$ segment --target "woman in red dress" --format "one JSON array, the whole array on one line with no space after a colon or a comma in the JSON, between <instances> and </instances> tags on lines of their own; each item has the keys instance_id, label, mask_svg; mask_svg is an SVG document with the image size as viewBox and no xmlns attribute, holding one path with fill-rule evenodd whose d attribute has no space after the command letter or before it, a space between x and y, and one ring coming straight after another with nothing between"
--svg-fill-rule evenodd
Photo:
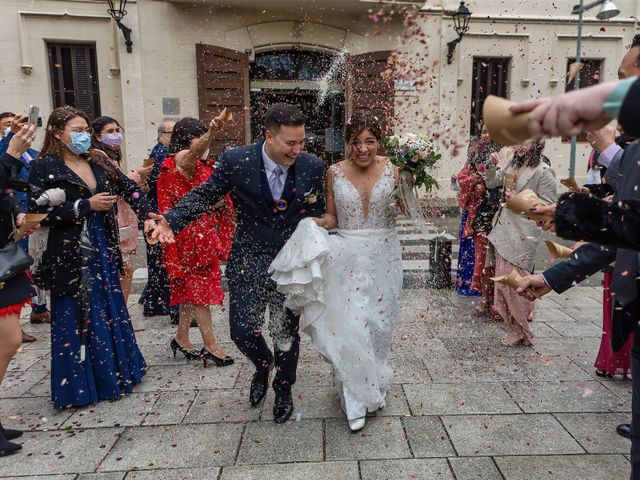
<instances>
[{"instance_id":1,"label":"woman in red dress","mask_svg":"<svg viewBox=\"0 0 640 480\"><path fill-rule=\"evenodd\" d=\"M187 359L202 358L205 366L210 359L218 366L226 366L234 363L233 359L226 355L215 339L210 305L222 305L224 296L221 285L220 261L226 261L230 252L234 227L234 209L228 196L212 210L202 215L177 235L175 243L164 245L163 259L170 281L170 305L180 305L180 315L177 333L170 345L175 356L177 350L181 351ZM158 181L158 205L161 213L168 211L191 190L197 187L208 179L214 169L214 163L208 157L213 134L222 124L221 118L214 119L207 128L202 121L192 118L184 118L175 124L169 148L171 154L163 163ZM195 350L189 338L190 323L194 317L198 325L204 345L200 352Z\"/></svg>"}]
</instances>

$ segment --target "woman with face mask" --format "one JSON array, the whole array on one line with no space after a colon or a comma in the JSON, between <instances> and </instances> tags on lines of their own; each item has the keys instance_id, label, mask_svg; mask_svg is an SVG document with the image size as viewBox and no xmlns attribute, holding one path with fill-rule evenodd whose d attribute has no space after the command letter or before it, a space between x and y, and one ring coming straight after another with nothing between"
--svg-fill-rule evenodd
<instances>
[{"instance_id":1,"label":"woman with face mask","mask_svg":"<svg viewBox=\"0 0 640 480\"><path fill-rule=\"evenodd\" d=\"M120 286L119 274L123 266L119 247L115 205L117 196L124 197L143 220L148 212L145 196L134 182L111 164L104 154L98 155L91 151L91 131L86 114L71 107L62 107L54 110L48 120L43 147L38 158L33 161L28 181L42 189L59 188L65 191L66 201L54 208L40 207L35 210L49 215L40 224L49 228L47 246L34 275L35 281L51 292L52 325L51 330L51 379L52 397L55 408L70 408L106 400L116 400L139 383L146 372L146 364L136 343L126 304Z\"/></svg>"},{"instance_id":2,"label":"woman with face mask","mask_svg":"<svg viewBox=\"0 0 640 480\"><path fill-rule=\"evenodd\" d=\"M163 261L170 280L170 305L180 305L179 323L176 335L170 344L174 357L179 350L187 359L202 359L205 366L209 360L219 367L232 365L235 361L226 354L215 338L210 306L215 305L217 318L221 317L221 308L224 296L221 285L220 261L226 261L230 252L234 227L234 211L229 195L215 206L213 210L205 213L178 234L175 243L163 245ZM192 118L185 118L175 123L169 147L169 155L162 165L157 185L159 213L164 213L174 207L187 193L207 180L215 167L209 156L210 147L214 133L222 124L221 118L216 117L207 127L202 121ZM197 322L204 344L202 350L196 350L188 337L192 318Z\"/></svg>"},{"instance_id":3,"label":"woman with face mask","mask_svg":"<svg viewBox=\"0 0 640 480\"><path fill-rule=\"evenodd\" d=\"M121 277L121 286L126 303L130 292L133 274L133 259L136 252L138 232L138 223L135 213L122 196L118 196L116 202L116 208L119 231L120 249L123 257L124 267L124 273ZM122 127L117 120L107 116L102 116L95 119L91 125L93 133L91 139L92 147L105 153L114 165L122 171L122 156L121 145L123 141ZM141 184L146 176L150 171L151 167L141 167L130 172L127 176L138 184Z\"/></svg>"}]
</instances>

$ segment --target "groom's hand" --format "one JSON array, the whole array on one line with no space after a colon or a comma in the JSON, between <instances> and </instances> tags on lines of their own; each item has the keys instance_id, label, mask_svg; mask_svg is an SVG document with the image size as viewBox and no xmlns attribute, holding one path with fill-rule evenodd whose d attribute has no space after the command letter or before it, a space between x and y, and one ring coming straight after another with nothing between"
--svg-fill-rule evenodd
<instances>
[{"instance_id":1,"label":"groom's hand","mask_svg":"<svg viewBox=\"0 0 640 480\"><path fill-rule=\"evenodd\" d=\"M149 218L144 223L144 232L148 239L152 241L157 241L163 244L171 243L175 243L175 238L171 227L165 218L165 217L159 214L149 213Z\"/></svg>"}]
</instances>

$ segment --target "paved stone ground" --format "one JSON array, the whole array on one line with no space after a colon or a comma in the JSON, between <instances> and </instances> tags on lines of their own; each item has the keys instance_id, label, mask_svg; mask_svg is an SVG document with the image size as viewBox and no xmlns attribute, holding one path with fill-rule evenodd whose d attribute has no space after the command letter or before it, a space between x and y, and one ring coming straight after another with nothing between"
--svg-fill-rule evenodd
<instances>
[{"instance_id":1,"label":"paved stone ground","mask_svg":"<svg viewBox=\"0 0 640 480\"><path fill-rule=\"evenodd\" d=\"M150 371L131 396L71 411L53 411L49 399L49 327L32 325L25 320L25 329L39 337L36 343L26 346L13 361L0 393L0 417L6 426L26 429L21 454L0 459L0 478L15 478L128 480L197 478L223 480L435 479L482 480L507 479L608 479L628 476L628 441L615 434L615 426L629 418L631 382L596 378L592 364L599 345L601 314L601 290L592 286L578 287L564 295L553 295L540 302L533 325L537 340L533 348L506 349L498 345L504 330L501 325L470 316L475 300L457 297L451 290L424 290L429 238L444 231L456 232L457 218L442 216L426 232L403 220L398 229L403 247L406 289L402 299L402 312L395 334L391 361L396 373L384 412L369 419L363 432L351 434L334 391L332 373L307 340L303 339L295 398L297 416L285 426L272 422L272 391L262 409L250 409L247 397L252 368L229 341L227 314L216 321L217 333L238 363L225 369L205 368L199 363L172 358L168 344L174 331L167 318L143 318L137 300L144 284L144 249L140 249L130 311L139 332L137 337ZM536 261L541 267L549 263L543 246ZM455 265L458 247L454 244L452 261ZM194 342L200 336L192 329Z\"/></svg>"},{"instance_id":2,"label":"paved stone ground","mask_svg":"<svg viewBox=\"0 0 640 480\"><path fill-rule=\"evenodd\" d=\"M401 317L396 329L391 360L396 373L384 412L369 419L363 432L350 434L333 388L333 375L306 339L302 342L299 380L293 393L300 420L277 426L271 419L272 391L262 409L249 408L247 396L252 369L231 343L225 347L238 360L234 366L219 369L173 357L167 345L174 331L166 318L143 318L135 295L130 301L135 326L145 329L136 335L150 367L148 375L131 396L71 411L53 411L49 399L49 336L46 326L24 325L39 341L24 348L15 358L0 393L0 416L6 426L29 429L22 439L23 453L0 459L0 476L13 478L129 480L198 478L224 480L436 479L449 480L609 479L629 477L628 441L616 435L615 426L629 418L631 382L596 378L592 365L599 344L601 309L600 289L580 286L565 295L552 295L540 302L532 325L537 338L534 347L509 349L499 346L503 326L470 316L474 301L456 296L450 291L416 289L403 292ZM226 315L216 323L221 339L229 339Z\"/></svg>"}]
</instances>

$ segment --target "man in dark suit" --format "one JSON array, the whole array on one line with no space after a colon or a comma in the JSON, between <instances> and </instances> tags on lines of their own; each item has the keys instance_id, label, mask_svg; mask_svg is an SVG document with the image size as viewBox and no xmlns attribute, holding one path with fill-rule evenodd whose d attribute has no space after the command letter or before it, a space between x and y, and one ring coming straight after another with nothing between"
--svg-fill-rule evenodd
<instances>
[{"instance_id":1,"label":"man in dark suit","mask_svg":"<svg viewBox=\"0 0 640 480\"><path fill-rule=\"evenodd\" d=\"M614 351L619 350L624 344L630 333L635 331L634 343L631 352L632 390L632 421L629 434L632 442L631 449L632 479L640 479L640 328L638 322L640 318L640 304L637 278L639 269L638 251L591 243L587 243L574 251L570 258L551 267L542 273L525 277L518 290L523 292L529 287L533 287L537 294L544 295L552 290L561 293L615 261L615 265L611 289L614 300L612 343ZM583 209L582 195L574 195L566 200L572 203L562 207L563 211L572 210L564 217L583 218L579 221L563 222L562 229L558 228L557 233L564 238L600 241L608 244L606 231L597 232L599 210L592 208ZM640 196L637 187L640 183L640 169L637 164L640 157L640 142L636 141L626 149L621 159L620 172L616 193L612 205L622 200L639 200ZM618 432L624 435L630 428L626 425L619 425ZM572 235L569 230L587 232L592 234ZM557 206L556 223L562 203L563 197ZM579 209L586 210L587 215L579 214Z\"/></svg>"},{"instance_id":2,"label":"man in dark suit","mask_svg":"<svg viewBox=\"0 0 640 480\"><path fill-rule=\"evenodd\" d=\"M629 243L624 244L608 241L614 239L598 226L597 217L600 211L593 206L588 196L574 195L560 199L555 219L563 222L557 226L557 234L563 238L596 241L608 246L592 243L585 244L576 250L570 258L553 266L542 273L525 277L518 291L532 300L531 294L526 292L527 287L533 287L541 296L553 290L561 293L615 261L615 265L611 289L614 301L612 345L615 352L622 347L631 332L636 332L631 353L632 391L632 421L630 431L628 425L620 425L617 431L623 435L628 432L632 441L631 450L632 479L640 479L640 324L640 305L638 279L640 262L638 250L628 249ZM612 204L626 200L640 200L638 188L640 184L640 142L636 141L627 147L620 160L616 191ZM623 60L618 72L621 79L640 75L640 36L636 35L633 43ZM638 85L637 80L628 92L618 117L625 129L636 130L638 112L630 106L637 103Z\"/></svg>"},{"instance_id":3,"label":"man in dark suit","mask_svg":"<svg viewBox=\"0 0 640 480\"><path fill-rule=\"evenodd\" d=\"M236 211L236 229L226 272L229 283L230 305L229 319L232 339L243 354L252 361L256 369L251 385L250 402L254 407L260 405L266 395L270 372L275 362L276 373L272 384L275 392L274 419L277 423L286 422L293 410L291 387L295 383L299 349L299 317L283 306L284 296L276 290L276 285L268 275L268 267L303 218L321 216L324 212L324 165L320 159L302 152L305 138L305 116L296 108L287 104L275 104L265 114L265 141L254 145L234 149L221 154L214 172L207 181L192 191L170 211L163 216L151 215L157 225L152 225L147 221L147 230L153 230L152 236L163 242L171 242L174 234L180 231L201 214L209 210L229 192ZM261 333L267 304L269 308L270 328L274 346L273 354Z\"/></svg>"}]
</instances>

